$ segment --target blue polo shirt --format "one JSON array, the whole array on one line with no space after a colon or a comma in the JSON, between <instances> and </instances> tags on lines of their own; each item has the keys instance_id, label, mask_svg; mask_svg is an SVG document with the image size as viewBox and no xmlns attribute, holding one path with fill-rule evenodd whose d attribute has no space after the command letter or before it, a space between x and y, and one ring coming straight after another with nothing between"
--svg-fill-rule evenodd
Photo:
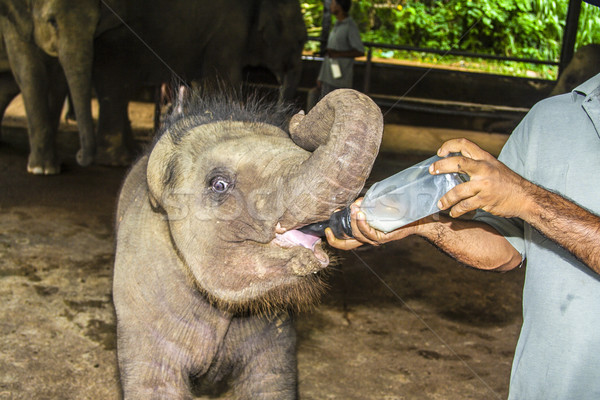
<instances>
[{"instance_id":1,"label":"blue polo shirt","mask_svg":"<svg viewBox=\"0 0 600 400\"><path fill-rule=\"evenodd\" d=\"M600 400L600 276L523 221L516 219L502 219L480 212L475 218L491 225L504 235L525 258L526 272L523 295L523 322L513 362L510 384L509 400L544 400L559 399ZM498 159L526 179L557 193L598 215L600 211L600 73L569 93L545 99L534 106L509 138Z\"/></svg>"}]
</instances>

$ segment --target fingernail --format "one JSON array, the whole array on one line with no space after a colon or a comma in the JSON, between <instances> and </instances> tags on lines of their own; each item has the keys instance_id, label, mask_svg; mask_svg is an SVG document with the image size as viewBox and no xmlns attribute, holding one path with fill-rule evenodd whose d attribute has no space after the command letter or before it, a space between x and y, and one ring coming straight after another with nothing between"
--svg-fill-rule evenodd
<instances>
[{"instance_id":1,"label":"fingernail","mask_svg":"<svg viewBox=\"0 0 600 400\"><path fill-rule=\"evenodd\" d=\"M357 219L360 220L365 220L366 218L365 214L363 213L365 212L359 211L357 215Z\"/></svg>"},{"instance_id":2,"label":"fingernail","mask_svg":"<svg viewBox=\"0 0 600 400\"><path fill-rule=\"evenodd\" d=\"M438 209L439 209L441 210L443 206L442 202L440 201L442 200L438 201L437 205Z\"/></svg>"}]
</instances>

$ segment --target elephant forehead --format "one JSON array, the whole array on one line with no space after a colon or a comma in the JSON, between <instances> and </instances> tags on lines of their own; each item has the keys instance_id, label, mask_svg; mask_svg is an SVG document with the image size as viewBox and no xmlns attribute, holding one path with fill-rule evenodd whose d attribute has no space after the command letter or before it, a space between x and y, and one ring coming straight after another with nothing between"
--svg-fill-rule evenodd
<instances>
[{"instance_id":1,"label":"elephant forehead","mask_svg":"<svg viewBox=\"0 0 600 400\"><path fill-rule=\"evenodd\" d=\"M309 157L310 153L294 144L289 138L262 136L248 136L244 137L233 138L216 143L209 149L203 158L208 167L216 165L220 165L231 168L233 170L247 170L251 169L256 173L264 174L281 173L289 168L299 165Z\"/></svg>"},{"instance_id":2,"label":"elephant forehead","mask_svg":"<svg viewBox=\"0 0 600 400\"><path fill-rule=\"evenodd\" d=\"M247 137L253 137L258 138L265 137L277 137L284 138L289 137L287 133L275 126L266 123L256 122L234 121L216 121L197 126L189 130L186 135L188 139L193 141L200 137L208 141L212 140L220 142L224 140L239 139Z\"/></svg>"}]
</instances>

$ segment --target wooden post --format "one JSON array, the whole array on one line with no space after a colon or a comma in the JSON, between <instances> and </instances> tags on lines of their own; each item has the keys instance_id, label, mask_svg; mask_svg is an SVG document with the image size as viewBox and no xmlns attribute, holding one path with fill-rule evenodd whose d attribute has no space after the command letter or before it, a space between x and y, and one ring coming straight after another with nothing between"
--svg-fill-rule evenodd
<instances>
[{"instance_id":1,"label":"wooden post","mask_svg":"<svg viewBox=\"0 0 600 400\"><path fill-rule=\"evenodd\" d=\"M570 61L573 58L580 13L581 9L581 0L569 0L568 10L565 28L563 36L559 67L559 76Z\"/></svg>"}]
</instances>

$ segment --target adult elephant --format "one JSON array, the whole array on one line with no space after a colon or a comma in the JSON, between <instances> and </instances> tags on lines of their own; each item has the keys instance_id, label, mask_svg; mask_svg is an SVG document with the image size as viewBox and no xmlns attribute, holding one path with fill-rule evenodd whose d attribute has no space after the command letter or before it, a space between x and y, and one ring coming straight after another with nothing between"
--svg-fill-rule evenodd
<instances>
[{"instance_id":1,"label":"adult elephant","mask_svg":"<svg viewBox=\"0 0 600 400\"><path fill-rule=\"evenodd\" d=\"M258 20L252 25L250 39L245 53L246 57L242 66L261 66L270 70L276 77L280 86L279 100L289 100L293 99L300 80L302 68L301 63L302 50L307 39L306 29L299 5L297 0L264 0L258 2Z\"/></svg>"},{"instance_id":2,"label":"adult elephant","mask_svg":"<svg viewBox=\"0 0 600 400\"><path fill-rule=\"evenodd\" d=\"M34 75L28 67L38 61L35 46L52 56L57 57L64 70L75 109L82 145L78 158L80 165L89 165L95 156L100 163L121 164L127 160L131 139L127 110L128 101L139 86L169 81L175 75L185 80L220 77L223 81L239 86L242 81L242 68L246 65L261 65L271 69L283 85L282 97L291 97L300 76L300 57L306 34L297 0L260 0L182 1L156 0L149 4L142 0L0 0L0 12L4 17L11 41L7 43L7 51L25 101L28 113L39 119L39 108L28 106L45 96L40 88L47 80L39 73ZM97 134L100 144L97 153L90 105L92 94L92 70L96 75L95 86L100 102L100 115Z\"/></svg>"},{"instance_id":3,"label":"adult elephant","mask_svg":"<svg viewBox=\"0 0 600 400\"><path fill-rule=\"evenodd\" d=\"M7 108L11 102L20 92L20 90L12 74L5 47L3 37L0 37L0 121L1 121Z\"/></svg>"},{"instance_id":4,"label":"adult elephant","mask_svg":"<svg viewBox=\"0 0 600 400\"><path fill-rule=\"evenodd\" d=\"M56 151L55 140L62 104L67 93L67 86L58 62L46 54L30 41L23 40L21 32L28 27L15 24L4 15L0 15L0 28L4 50L2 68L0 72L0 104L2 115L12 99L21 91L27 116L30 151L27 166L28 172L35 174L56 174L61 170Z\"/></svg>"},{"instance_id":5,"label":"adult elephant","mask_svg":"<svg viewBox=\"0 0 600 400\"><path fill-rule=\"evenodd\" d=\"M96 148L90 101L92 90L91 75L93 60L93 38L118 23L100 5L104 3L99 0L0 0L0 30L12 72L22 94L27 116L31 149L28 164L28 171L35 174L53 174L59 172L59 164L54 143L54 139L63 102L67 92L62 69L72 95L80 134L81 148L76 156L80 165L88 165L93 161Z\"/></svg>"},{"instance_id":6,"label":"adult elephant","mask_svg":"<svg viewBox=\"0 0 600 400\"><path fill-rule=\"evenodd\" d=\"M143 0L122 0L127 25L107 32L95 40L94 82L100 105L98 137L101 142L99 148L108 151L103 155L109 160L125 157L131 142L131 130L127 114L127 103L141 85L155 85L177 79L187 82L194 80L214 81L216 77L225 84L240 87L243 80L242 71L245 65L264 66L273 72L282 86L280 98L291 98L300 78L302 48L307 38L298 0L229 0L211 1L207 0L174 2L167 0L155 0L149 8Z\"/></svg>"}]
</instances>

